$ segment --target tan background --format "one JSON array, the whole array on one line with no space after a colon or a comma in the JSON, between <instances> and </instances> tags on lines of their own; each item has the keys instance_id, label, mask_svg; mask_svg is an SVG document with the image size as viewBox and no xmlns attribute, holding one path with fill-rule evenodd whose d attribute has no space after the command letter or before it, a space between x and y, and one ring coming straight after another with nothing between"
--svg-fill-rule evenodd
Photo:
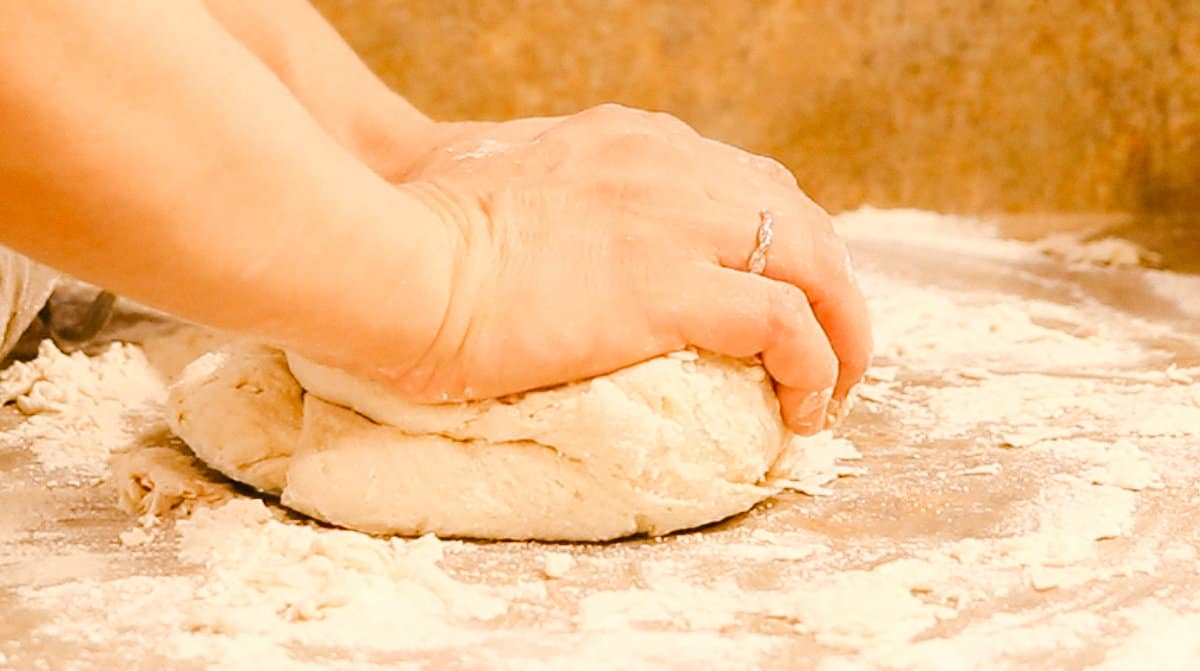
<instances>
[{"instance_id":1,"label":"tan background","mask_svg":"<svg viewBox=\"0 0 1200 671\"><path fill-rule=\"evenodd\" d=\"M440 118L497 118L570 111L605 100L674 112L710 135L780 158L797 173L806 189L833 211L868 203L883 206L914 206L949 211L1186 213L1200 207L1200 3L1193 0L1098 1L1026 0L723 0L708 2L657 0L318 0L317 5L388 82L428 112Z\"/></svg>"}]
</instances>

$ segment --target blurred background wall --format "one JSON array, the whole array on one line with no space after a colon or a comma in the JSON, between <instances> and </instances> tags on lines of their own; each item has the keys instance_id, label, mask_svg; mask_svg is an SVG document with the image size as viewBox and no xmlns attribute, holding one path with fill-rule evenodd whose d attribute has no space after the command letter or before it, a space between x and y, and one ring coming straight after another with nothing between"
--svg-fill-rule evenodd
<instances>
[{"instance_id":1,"label":"blurred background wall","mask_svg":"<svg viewBox=\"0 0 1200 671\"><path fill-rule=\"evenodd\" d=\"M521 115L565 113L607 100L676 113L704 133L783 160L818 201L835 211L865 203L967 212L1129 213L1187 221L1200 207L1200 0L558 0L317 0L316 5L390 84L435 117L502 119Z\"/></svg>"}]
</instances>

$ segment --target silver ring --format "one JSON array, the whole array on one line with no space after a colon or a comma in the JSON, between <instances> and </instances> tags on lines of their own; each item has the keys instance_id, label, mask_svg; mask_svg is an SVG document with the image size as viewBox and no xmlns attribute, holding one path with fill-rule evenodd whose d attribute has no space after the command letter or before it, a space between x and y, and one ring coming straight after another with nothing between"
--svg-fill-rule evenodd
<instances>
[{"instance_id":1,"label":"silver ring","mask_svg":"<svg viewBox=\"0 0 1200 671\"><path fill-rule=\"evenodd\" d=\"M760 222L757 232L757 242L756 247L749 257L749 272L760 275L764 273L767 265L767 255L774 238L774 218L771 212L764 209L759 212Z\"/></svg>"}]
</instances>

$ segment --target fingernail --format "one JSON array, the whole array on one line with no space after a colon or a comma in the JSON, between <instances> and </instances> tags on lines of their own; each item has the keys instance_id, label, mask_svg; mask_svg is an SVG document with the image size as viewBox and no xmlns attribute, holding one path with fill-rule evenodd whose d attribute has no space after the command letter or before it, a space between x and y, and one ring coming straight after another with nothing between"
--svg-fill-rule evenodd
<instances>
[{"instance_id":1,"label":"fingernail","mask_svg":"<svg viewBox=\"0 0 1200 671\"><path fill-rule=\"evenodd\" d=\"M837 426L847 417L854 406L856 399L856 387L852 387L843 399L835 399L830 401L826 416L826 428L833 428Z\"/></svg>"},{"instance_id":2,"label":"fingernail","mask_svg":"<svg viewBox=\"0 0 1200 671\"><path fill-rule=\"evenodd\" d=\"M852 401L848 398L844 400L832 400L827 411L825 423L827 428L833 428L839 425L849 413L852 406Z\"/></svg>"},{"instance_id":3,"label":"fingernail","mask_svg":"<svg viewBox=\"0 0 1200 671\"><path fill-rule=\"evenodd\" d=\"M827 389L809 394L796 410L796 417L801 418L797 422L803 431L813 433L822 430L825 426L826 415L833 391L832 387Z\"/></svg>"},{"instance_id":4,"label":"fingernail","mask_svg":"<svg viewBox=\"0 0 1200 671\"><path fill-rule=\"evenodd\" d=\"M838 425L841 420L843 412L843 402L836 400L831 400L826 412L825 421L825 426L832 428Z\"/></svg>"},{"instance_id":5,"label":"fingernail","mask_svg":"<svg viewBox=\"0 0 1200 671\"><path fill-rule=\"evenodd\" d=\"M842 399L834 399L830 403L827 415L827 426L832 427L841 423L849 414L855 404L857 387L851 387Z\"/></svg>"}]
</instances>

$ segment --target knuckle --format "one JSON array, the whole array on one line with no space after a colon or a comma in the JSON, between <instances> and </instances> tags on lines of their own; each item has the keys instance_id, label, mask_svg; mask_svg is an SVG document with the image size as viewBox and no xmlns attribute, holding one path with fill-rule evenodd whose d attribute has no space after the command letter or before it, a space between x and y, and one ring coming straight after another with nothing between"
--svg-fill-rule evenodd
<instances>
[{"instance_id":1,"label":"knuckle","mask_svg":"<svg viewBox=\"0 0 1200 671\"><path fill-rule=\"evenodd\" d=\"M779 310L791 315L804 312L808 310L808 299L807 295L801 288L791 284L780 282L774 294L775 302L775 307Z\"/></svg>"},{"instance_id":2,"label":"knuckle","mask_svg":"<svg viewBox=\"0 0 1200 671\"><path fill-rule=\"evenodd\" d=\"M665 112L641 109L610 102L600 104L580 114L593 116L606 123L614 125L627 132L648 131L655 133L695 133L691 126L672 114Z\"/></svg>"},{"instance_id":3,"label":"knuckle","mask_svg":"<svg viewBox=\"0 0 1200 671\"><path fill-rule=\"evenodd\" d=\"M615 103L602 103L575 113L553 123L546 129L545 133L584 133L589 137L594 137L599 130L602 136L604 131L628 125L627 121L629 117L627 109Z\"/></svg>"},{"instance_id":4,"label":"knuckle","mask_svg":"<svg viewBox=\"0 0 1200 671\"><path fill-rule=\"evenodd\" d=\"M623 105L612 102L606 102L595 106L584 113L590 113L603 120L614 121L628 120L632 115L633 110Z\"/></svg>"},{"instance_id":5,"label":"knuckle","mask_svg":"<svg viewBox=\"0 0 1200 671\"><path fill-rule=\"evenodd\" d=\"M761 171L773 180L787 186L794 187L798 187L798 183L792 171L779 161L773 158L766 156L755 156L754 161L760 171Z\"/></svg>"},{"instance_id":6,"label":"knuckle","mask_svg":"<svg viewBox=\"0 0 1200 671\"><path fill-rule=\"evenodd\" d=\"M619 103L609 101L598 104L592 109L606 113L627 113L630 109L630 108Z\"/></svg>"},{"instance_id":7,"label":"knuckle","mask_svg":"<svg viewBox=\"0 0 1200 671\"><path fill-rule=\"evenodd\" d=\"M648 112L648 116L655 124L668 131L677 133L690 134L694 134L695 130L687 123L678 117L672 114L664 112Z\"/></svg>"},{"instance_id":8,"label":"knuckle","mask_svg":"<svg viewBox=\"0 0 1200 671\"><path fill-rule=\"evenodd\" d=\"M771 292L767 307L767 325L771 333L781 335L794 333L803 315L810 310L807 296L801 289L790 284L779 283Z\"/></svg>"}]
</instances>

